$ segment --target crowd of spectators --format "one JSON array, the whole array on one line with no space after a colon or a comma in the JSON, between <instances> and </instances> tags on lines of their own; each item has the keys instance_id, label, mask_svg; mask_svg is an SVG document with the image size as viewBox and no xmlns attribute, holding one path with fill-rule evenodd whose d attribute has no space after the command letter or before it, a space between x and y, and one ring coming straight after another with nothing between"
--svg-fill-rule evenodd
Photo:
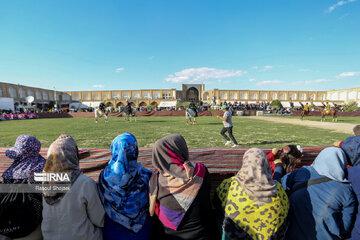
<instances>
[{"instance_id":1,"label":"crowd of spectators","mask_svg":"<svg viewBox=\"0 0 360 240\"><path fill-rule=\"evenodd\" d=\"M0 239L72 239L76 240L127 239L189 239L193 240L226 239L230 240L241 239L360 239L360 216L358 199L360 192L360 136L349 137L338 147L328 147L321 151L311 166L295 167L302 157L302 147L291 144L280 149L275 149L267 155L260 148L249 148L242 157L242 167L236 175L223 181L217 188L213 199L210 199L210 175L205 164L190 162L186 140L180 134L174 134L161 138L154 143L152 153L153 173L137 162L139 152L136 137L130 133L124 133L115 138L110 147L112 156L108 164L99 175L98 183L83 174L79 168L79 154L76 142L71 136L63 134L50 145L45 160L40 154L41 142L33 136L22 135L18 137L14 146L6 151L6 156L15 161L2 175L3 184L27 183L27 185L44 184L56 185L54 178L47 178L40 183L35 181L34 174L64 172L72 175L68 183L71 187L71 191L59 193L45 187L38 193L25 193L10 197L5 193L0 193ZM355 135L359 133L358 126L354 128Z\"/></svg>"}]
</instances>

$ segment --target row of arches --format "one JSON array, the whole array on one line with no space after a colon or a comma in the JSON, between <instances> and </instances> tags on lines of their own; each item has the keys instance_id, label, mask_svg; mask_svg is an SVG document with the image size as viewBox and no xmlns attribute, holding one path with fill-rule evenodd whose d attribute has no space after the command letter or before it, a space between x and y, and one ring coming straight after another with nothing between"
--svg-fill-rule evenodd
<instances>
[{"instance_id":1,"label":"row of arches","mask_svg":"<svg viewBox=\"0 0 360 240\"><path fill-rule=\"evenodd\" d=\"M126 104L126 102L119 102L114 104L113 102L108 101L104 103L108 106L119 108L117 107L125 106ZM145 102L141 102L137 105L133 102L131 102L130 105L134 107L145 107L149 105ZM151 106L155 107L158 106L158 103L154 101L155 102L150 103L150 107Z\"/></svg>"},{"instance_id":2,"label":"row of arches","mask_svg":"<svg viewBox=\"0 0 360 240\"><path fill-rule=\"evenodd\" d=\"M246 92L240 92L239 94L235 92L230 92L228 97L228 92L220 92L220 96L219 96L221 100L232 100L236 99L243 100L249 99L248 100L281 100L285 101L286 100L325 100L325 94L305 93L288 93L290 94L284 93L279 92L281 93L272 92L268 93L264 92L260 92L260 94L254 92L250 92L249 94ZM206 91L203 95L203 99L206 100L210 100L210 93Z\"/></svg>"}]
</instances>

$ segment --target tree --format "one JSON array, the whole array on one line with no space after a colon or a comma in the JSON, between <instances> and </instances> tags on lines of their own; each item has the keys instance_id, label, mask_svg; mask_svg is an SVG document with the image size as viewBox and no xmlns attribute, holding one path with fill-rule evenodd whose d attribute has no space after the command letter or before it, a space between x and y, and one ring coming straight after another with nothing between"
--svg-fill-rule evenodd
<instances>
[{"instance_id":1,"label":"tree","mask_svg":"<svg viewBox=\"0 0 360 240\"><path fill-rule=\"evenodd\" d=\"M54 108L55 104L55 102L53 101L49 101L49 109L50 109Z\"/></svg>"},{"instance_id":2,"label":"tree","mask_svg":"<svg viewBox=\"0 0 360 240\"><path fill-rule=\"evenodd\" d=\"M273 100L271 103L271 105L274 109L279 110L277 109L283 108L283 107L280 100Z\"/></svg>"},{"instance_id":3,"label":"tree","mask_svg":"<svg viewBox=\"0 0 360 240\"><path fill-rule=\"evenodd\" d=\"M176 105L176 107L179 107L177 108L182 107L188 108L190 104L190 102L180 102L178 101Z\"/></svg>"},{"instance_id":4,"label":"tree","mask_svg":"<svg viewBox=\"0 0 360 240\"><path fill-rule=\"evenodd\" d=\"M345 104L344 103L344 107L343 105L345 111L348 112L350 112L358 110L359 107L357 102L355 101L350 101L349 103Z\"/></svg>"}]
</instances>

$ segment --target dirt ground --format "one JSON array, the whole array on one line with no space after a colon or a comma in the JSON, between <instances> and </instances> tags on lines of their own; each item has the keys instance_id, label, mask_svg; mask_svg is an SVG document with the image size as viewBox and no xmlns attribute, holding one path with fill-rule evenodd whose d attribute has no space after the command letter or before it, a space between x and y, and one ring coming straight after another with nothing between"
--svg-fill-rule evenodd
<instances>
[{"instance_id":1,"label":"dirt ground","mask_svg":"<svg viewBox=\"0 0 360 240\"><path fill-rule=\"evenodd\" d=\"M345 123L329 122L312 121L308 120L292 119L284 118L272 117L255 116L251 117L248 118L251 118L279 123L285 123L297 125L301 125L311 127L315 127L319 128L332 130L338 132L350 134L353 134L353 130L354 124Z\"/></svg>"}]
</instances>

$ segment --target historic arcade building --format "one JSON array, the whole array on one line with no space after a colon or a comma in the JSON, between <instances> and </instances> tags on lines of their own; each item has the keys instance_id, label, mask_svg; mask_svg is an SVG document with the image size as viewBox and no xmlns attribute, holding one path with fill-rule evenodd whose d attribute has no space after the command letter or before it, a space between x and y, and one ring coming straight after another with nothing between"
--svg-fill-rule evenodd
<instances>
[{"instance_id":1,"label":"historic arcade building","mask_svg":"<svg viewBox=\"0 0 360 240\"><path fill-rule=\"evenodd\" d=\"M232 102L250 103L269 102L273 100L280 100L284 106L288 106L290 102L294 102L295 106L302 102L311 102L318 106L323 102L328 101L332 103L342 104L351 101L356 101L360 103L360 88L326 91L294 91L240 90L230 90L216 89L206 90L204 84L181 84L181 90L171 89L124 90L90 91L66 91L64 92L46 89L36 88L20 85L5 83L0 82L0 97L9 97L14 99L15 104L26 104L26 96L34 96L34 103L39 107L48 105L50 101L54 101L59 105L85 105L91 107L97 107L101 101L115 107L125 105L127 100L137 107L146 106L175 106L177 101L185 102L186 101L202 102L209 105L218 105L223 101Z\"/></svg>"}]
</instances>

